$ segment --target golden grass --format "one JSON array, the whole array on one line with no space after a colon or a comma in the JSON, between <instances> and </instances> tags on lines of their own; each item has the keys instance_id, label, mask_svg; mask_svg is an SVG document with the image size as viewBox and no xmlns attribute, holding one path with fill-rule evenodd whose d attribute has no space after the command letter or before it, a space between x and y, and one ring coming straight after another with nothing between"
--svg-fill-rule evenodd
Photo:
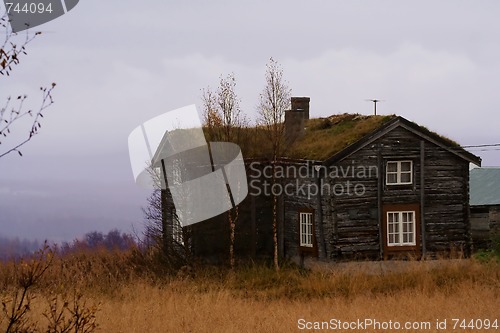
<instances>
[{"instance_id":1,"label":"golden grass","mask_svg":"<svg viewBox=\"0 0 500 333\"><path fill-rule=\"evenodd\" d=\"M306 271L292 266L275 273L272 267L261 264L239 267L233 272L221 267L198 267L193 277L184 278L159 274L139 260L136 252L80 252L56 259L35 291L36 296L29 319L43 327L46 320L43 314L51 297L55 294L63 295L76 290L81 291L88 306L100 304L97 318L98 332L298 332L298 320L315 321L328 321L333 318L348 321L370 318L380 321L426 321L435 325L436 320L447 320L450 326L452 318L475 319L500 319L500 262L493 260L483 263L473 259L402 263L394 262L394 272L380 272L367 269L372 263L356 263L350 266L338 265L333 269ZM12 277L12 264L0 265L0 294L3 298L10 284L15 283ZM354 331L379 332L388 330L365 329ZM473 329L455 330L470 333Z\"/></svg>"},{"instance_id":2,"label":"golden grass","mask_svg":"<svg viewBox=\"0 0 500 333\"><path fill-rule=\"evenodd\" d=\"M292 300L288 299L264 300L235 297L229 290L223 290L201 293L194 291L183 292L167 286L162 288L141 284L122 289L122 297L104 301L99 314L101 332L292 332L297 331L298 320L302 318L308 321L328 321L332 318L348 321L354 321L358 319L372 318L381 321L429 321L433 323L437 320L456 318L498 318L499 312L498 289L474 285L462 285L459 292L449 295L437 292L430 296L414 291L402 291L389 295L370 296L360 295L350 298L339 298L331 297L309 300ZM371 330L379 333L385 330Z\"/></svg>"}]
</instances>

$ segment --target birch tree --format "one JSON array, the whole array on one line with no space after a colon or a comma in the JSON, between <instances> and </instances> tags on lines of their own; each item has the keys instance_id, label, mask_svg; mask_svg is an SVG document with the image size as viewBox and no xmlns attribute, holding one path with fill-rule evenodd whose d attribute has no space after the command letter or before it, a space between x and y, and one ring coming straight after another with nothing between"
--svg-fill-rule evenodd
<instances>
[{"instance_id":1,"label":"birch tree","mask_svg":"<svg viewBox=\"0 0 500 333\"><path fill-rule=\"evenodd\" d=\"M247 125L247 121L240 108L240 100L236 93L236 80L233 72L229 75L220 77L219 84L216 90L212 91L209 87L202 91L202 96L204 120L204 125L206 126L211 141L219 141L232 142L238 144L244 142L244 135L242 128ZM236 206L227 212L227 216L229 227L229 237L230 241L229 248L229 263L232 270L235 265L234 245L235 233L235 228L239 214L239 208Z\"/></svg>"},{"instance_id":2,"label":"birch tree","mask_svg":"<svg viewBox=\"0 0 500 333\"><path fill-rule=\"evenodd\" d=\"M260 95L260 103L258 104L259 124L264 127L266 136L270 142L272 148L271 152L272 174L272 186L276 183L275 171L276 165L279 161L284 149L284 136L285 124L284 126L285 111L289 109L290 103L291 90L288 85L283 76L283 68L271 57L266 67L265 79L267 84ZM279 271L278 237L277 232L278 227L277 220L278 197L272 193L272 210L273 242L274 247L273 256L275 270Z\"/></svg>"}]
</instances>

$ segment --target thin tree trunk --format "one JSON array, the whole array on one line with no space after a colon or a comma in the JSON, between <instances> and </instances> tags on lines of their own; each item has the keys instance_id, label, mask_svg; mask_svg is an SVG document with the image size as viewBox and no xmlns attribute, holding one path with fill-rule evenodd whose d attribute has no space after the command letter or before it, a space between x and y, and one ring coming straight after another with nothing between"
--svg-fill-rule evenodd
<instances>
[{"instance_id":1,"label":"thin tree trunk","mask_svg":"<svg viewBox=\"0 0 500 333\"><path fill-rule=\"evenodd\" d=\"M277 226L277 196L273 194L273 234L274 254L274 264L276 271L280 271L278 256L278 247Z\"/></svg>"},{"instance_id":2,"label":"thin tree trunk","mask_svg":"<svg viewBox=\"0 0 500 333\"><path fill-rule=\"evenodd\" d=\"M230 262L230 266L231 270L233 270L235 266L234 248L235 228L235 222L238 216L238 207L236 207L235 210L235 218L233 219L232 213L231 209L228 213L228 217L230 229L230 246L229 250Z\"/></svg>"},{"instance_id":3,"label":"thin tree trunk","mask_svg":"<svg viewBox=\"0 0 500 333\"><path fill-rule=\"evenodd\" d=\"M277 224L277 202L278 204L277 196L273 193L272 188L273 188L276 181L275 173L276 163L277 158L275 153L272 170L272 182L271 193L273 197L273 241L274 251L273 255L275 270L278 272L280 269L279 265L278 248Z\"/></svg>"}]
</instances>

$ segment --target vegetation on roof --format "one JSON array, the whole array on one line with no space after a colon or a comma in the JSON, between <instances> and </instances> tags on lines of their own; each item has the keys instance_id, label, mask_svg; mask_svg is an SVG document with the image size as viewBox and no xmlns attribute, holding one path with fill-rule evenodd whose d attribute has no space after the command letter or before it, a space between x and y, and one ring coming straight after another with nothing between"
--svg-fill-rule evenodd
<instances>
[{"instance_id":1,"label":"vegetation on roof","mask_svg":"<svg viewBox=\"0 0 500 333\"><path fill-rule=\"evenodd\" d=\"M288 157L293 158L304 158L314 160L324 160L332 156L360 139L366 135L374 131L390 120L396 117L395 115L381 116L368 116L356 114L340 114L324 118L311 119L306 122L305 135L294 143L288 151Z\"/></svg>"},{"instance_id":2,"label":"vegetation on roof","mask_svg":"<svg viewBox=\"0 0 500 333\"><path fill-rule=\"evenodd\" d=\"M419 126L423 132L427 132L438 137L453 147L461 147L461 145L457 142L445 136L439 134L428 129L427 127L419 125Z\"/></svg>"},{"instance_id":3,"label":"vegetation on roof","mask_svg":"<svg viewBox=\"0 0 500 333\"><path fill-rule=\"evenodd\" d=\"M367 116L356 114L339 114L324 118L309 119L305 123L305 135L288 146L284 147L284 153L282 157L296 159L324 160L377 129L391 119L397 117L393 115L387 116ZM251 127L239 128L234 131L235 137L232 141L240 145L244 158L272 158L271 154L272 150L271 143L263 127ZM210 132L205 127L205 134L208 141L214 141Z\"/></svg>"},{"instance_id":4,"label":"vegetation on roof","mask_svg":"<svg viewBox=\"0 0 500 333\"><path fill-rule=\"evenodd\" d=\"M305 121L305 132L304 136L298 139L289 146L285 147L283 157L293 159L302 159L323 161L327 159L371 133L376 131L389 121L396 118L396 115L371 115L349 114L346 113L333 115L325 118L314 118ZM240 128L234 133L237 135L232 141L240 145L244 158L264 158L268 159L272 158L271 153L271 144L264 128L257 126L251 127ZM453 147L461 147L458 143L448 138L431 131L424 127L415 124L425 133L438 137ZM207 130L205 128L205 134L208 141L212 141Z\"/></svg>"}]
</instances>

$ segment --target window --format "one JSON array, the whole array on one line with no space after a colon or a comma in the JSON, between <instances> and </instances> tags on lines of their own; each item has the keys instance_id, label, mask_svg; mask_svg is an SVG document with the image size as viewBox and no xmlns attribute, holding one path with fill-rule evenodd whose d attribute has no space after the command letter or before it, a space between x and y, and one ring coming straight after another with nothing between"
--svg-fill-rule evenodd
<instances>
[{"instance_id":1,"label":"window","mask_svg":"<svg viewBox=\"0 0 500 333\"><path fill-rule=\"evenodd\" d=\"M387 246L399 246L416 245L416 234L415 215L415 211L401 211L397 212L393 211L389 211L387 214Z\"/></svg>"},{"instance_id":2,"label":"window","mask_svg":"<svg viewBox=\"0 0 500 333\"><path fill-rule=\"evenodd\" d=\"M412 173L413 175L412 161L388 161L386 169L386 185L393 185L412 184Z\"/></svg>"},{"instance_id":3,"label":"window","mask_svg":"<svg viewBox=\"0 0 500 333\"><path fill-rule=\"evenodd\" d=\"M399 203L383 204L383 218L382 228L383 242L383 254L385 260L392 256L410 255L420 256L421 248L420 244L421 238L420 203L416 202L410 203Z\"/></svg>"},{"instance_id":4,"label":"window","mask_svg":"<svg viewBox=\"0 0 500 333\"><path fill-rule=\"evenodd\" d=\"M313 214L309 212L300 212L299 215L300 240L300 246L303 247L313 247Z\"/></svg>"}]
</instances>

